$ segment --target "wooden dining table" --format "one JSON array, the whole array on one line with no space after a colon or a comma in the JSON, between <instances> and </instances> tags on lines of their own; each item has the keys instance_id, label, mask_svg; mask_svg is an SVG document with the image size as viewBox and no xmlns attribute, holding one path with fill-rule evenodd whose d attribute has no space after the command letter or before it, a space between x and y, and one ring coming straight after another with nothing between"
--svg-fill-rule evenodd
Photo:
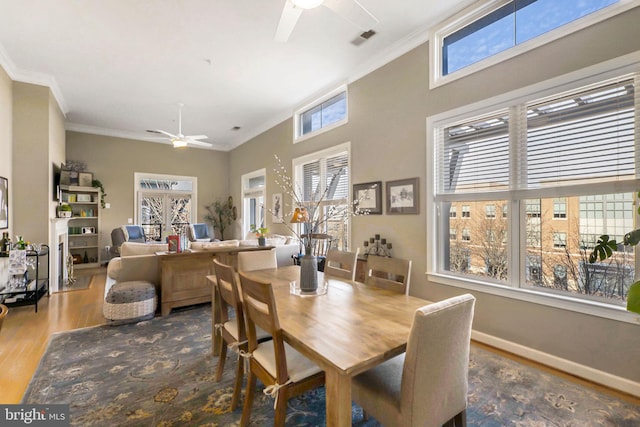
<instances>
[{"instance_id":1,"label":"wooden dining table","mask_svg":"<svg viewBox=\"0 0 640 427\"><path fill-rule=\"evenodd\" d=\"M327 283L327 292L321 295L303 296L292 294L290 288L291 282L299 280L299 266L288 266L283 268L253 271L244 273L251 278L272 283L280 325L286 341L297 350L316 363L325 371L326 385L326 426L350 426L352 421L351 406L351 378L405 351L414 313L419 308L430 303L426 300L381 289L369 287L362 283L349 281L319 274L319 283Z\"/></svg>"}]
</instances>

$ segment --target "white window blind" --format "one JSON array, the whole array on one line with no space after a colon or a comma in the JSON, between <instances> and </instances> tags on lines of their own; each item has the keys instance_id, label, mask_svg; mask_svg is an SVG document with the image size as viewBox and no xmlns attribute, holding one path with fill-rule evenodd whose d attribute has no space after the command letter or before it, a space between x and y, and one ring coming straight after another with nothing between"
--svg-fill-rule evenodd
<instances>
[{"instance_id":1,"label":"white window blind","mask_svg":"<svg viewBox=\"0 0 640 427\"><path fill-rule=\"evenodd\" d=\"M605 82L576 92L568 93L548 99L532 102L527 105L526 133L526 143L520 145L521 150L526 150L526 174L519 174L527 180L520 187L535 188L568 185L615 179L633 179L635 174L634 123L634 78L627 77L623 79Z\"/></svg>"},{"instance_id":2,"label":"white window blind","mask_svg":"<svg viewBox=\"0 0 640 427\"><path fill-rule=\"evenodd\" d=\"M438 181L439 193L469 193L509 189L509 115L508 110L502 110L491 115L470 120L444 128L440 139L443 143L439 147L438 166L439 172Z\"/></svg>"},{"instance_id":3,"label":"white window blind","mask_svg":"<svg viewBox=\"0 0 640 427\"><path fill-rule=\"evenodd\" d=\"M302 166L303 176L302 190L303 200L307 201L332 200L340 200L347 201L349 193L349 181L348 158L347 151L339 154L319 159L313 162L307 163Z\"/></svg>"}]
</instances>

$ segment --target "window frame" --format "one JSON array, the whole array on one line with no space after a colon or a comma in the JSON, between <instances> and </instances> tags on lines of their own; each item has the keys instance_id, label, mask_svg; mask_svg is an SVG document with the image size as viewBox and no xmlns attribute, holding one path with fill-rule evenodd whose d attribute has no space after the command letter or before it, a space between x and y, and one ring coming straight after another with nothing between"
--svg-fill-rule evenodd
<instances>
[{"instance_id":1,"label":"window frame","mask_svg":"<svg viewBox=\"0 0 640 427\"><path fill-rule=\"evenodd\" d=\"M445 37L471 24L497 9L509 3L512 0L488 0L479 5L474 4L462 10L448 19L435 26L429 33L429 87L432 89L470 75L549 43L553 41L605 20L629 10L638 5L632 0L623 0L563 25L477 62L443 76L442 71L443 60L442 47Z\"/></svg>"},{"instance_id":2,"label":"window frame","mask_svg":"<svg viewBox=\"0 0 640 427\"><path fill-rule=\"evenodd\" d=\"M253 194L262 193L263 200L266 201L266 169L264 168L241 175L240 193L242 198L242 230L243 232L242 236L243 240L250 230L251 222L248 211L247 200L249 194ZM264 179L265 184L261 187L250 189L244 186L248 184L251 179L256 178L262 176ZM263 221L266 220L264 205L263 201Z\"/></svg>"},{"instance_id":3,"label":"window frame","mask_svg":"<svg viewBox=\"0 0 640 427\"><path fill-rule=\"evenodd\" d=\"M437 168L436 142L439 127L468 118L490 113L509 105L521 104L529 101L576 89L631 73L640 73L640 51L630 54L488 99L428 117L426 129L427 172L432 184L425 186L427 209L427 260L427 280L439 284L505 297L595 316L635 324L640 323L640 315L626 311L625 307L589 299L582 299L569 295L542 291L524 287L525 281L525 263L526 251L521 251L519 245L511 245L508 251L508 265L518 264L519 277L513 277L509 283L501 283L444 272L438 263L437 254L442 248L444 242L440 241L438 229L440 217L440 208L435 199L437 180L435 175ZM590 194L599 194L629 192L635 193L640 186L640 166L635 178L624 182L587 184ZM509 236L519 232L519 241L526 241L525 227L520 227L519 221L524 220L524 205L519 199L506 201L511 205L508 210L509 222ZM566 197L574 194L576 187L545 189L528 193L532 197ZM487 193L466 194L456 200L460 202L470 200L487 200ZM640 274L640 252L636 252L635 267L637 274ZM512 190L514 195L518 195L518 190ZM640 149L635 156L640 157ZM495 194L489 200L495 199Z\"/></svg>"},{"instance_id":4,"label":"window frame","mask_svg":"<svg viewBox=\"0 0 640 427\"><path fill-rule=\"evenodd\" d=\"M293 120L293 143L295 144L329 131L348 123L349 119L349 102L348 85L344 84L318 97L314 98L312 101L306 103L294 111ZM344 118L314 131L302 135L301 119L303 114L312 109L319 106L325 102L341 93L345 93L345 107L346 113Z\"/></svg>"},{"instance_id":5,"label":"window frame","mask_svg":"<svg viewBox=\"0 0 640 427\"><path fill-rule=\"evenodd\" d=\"M307 164L346 152L349 169L348 171L347 194L347 198L343 201L350 206L352 205L352 194L351 187L352 181L351 177L352 173L351 142L346 142L328 148L301 156L292 159L292 178L294 186L297 192L304 187L300 183L304 177L303 166ZM351 238L352 232L351 218L348 218L347 233L345 240L346 247L337 249L348 251L352 242ZM324 202L320 205L329 205L332 203ZM299 195L301 201L303 196Z\"/></svg>"}]
</instances>

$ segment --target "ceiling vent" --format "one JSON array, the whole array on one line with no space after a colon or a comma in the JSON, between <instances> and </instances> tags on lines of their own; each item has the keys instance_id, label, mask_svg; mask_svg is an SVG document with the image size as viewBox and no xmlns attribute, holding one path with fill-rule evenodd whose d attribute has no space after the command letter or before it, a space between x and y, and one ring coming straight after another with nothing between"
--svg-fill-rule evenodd
<instances>
[{"instance_id":1,"label":"ceiling vent","mask_svg":"<svg viewBox=\"0 0 640 427\"><path fill-rule=\"evenodd\" d=\"M372 37L377 33L373 30L369 30L362 33L357 37L353 40L352 39L351 43L356 46L359 46Z\"/></svg>"},{"instance_id":2,"label":"ceiling vent","mask_svg":"<svg viewBox=\"0 0 640 427\"><path fill-rule=\"evenodd\" d=\"M241 127L239 126L234 126L230 129L233 131L237 131L241 129Z\"/></svg>"}]
</instances>

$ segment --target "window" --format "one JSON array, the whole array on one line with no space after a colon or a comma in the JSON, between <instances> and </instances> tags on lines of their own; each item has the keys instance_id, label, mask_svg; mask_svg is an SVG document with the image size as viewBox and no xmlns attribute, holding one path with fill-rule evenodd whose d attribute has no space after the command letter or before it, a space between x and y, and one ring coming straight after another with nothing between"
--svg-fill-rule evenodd
<instances>
[{"instance_id":1,"label":"window","mask_svg":"<svg viewBox=\"0 0 640 427\"><path fill-rule=\"evenodd\" d=\"M451 218L456 218L457 214L457 210L456 206L452 206L450 207L449 216Z\"/></svg>"},{"instance_id":2,"label":"window","mask_svg":"<svg viewBox=\"0 0 640 427\"><path fill-rule=\"evenodd\" d=\"M487 0L478 5L473 5L437 26L430 36L430 55L431 59L430 82L431 87L443 84L518 55L601 21L631 8L634 2L629 0Z\"/></svg>"},{"instance_id":3,"label":"window","mask_svg":"<svg viewBox=\"0 0 640 427\"><path fill-rule=\"evenodd\" d=\"M457 229L455 228L450 228L449 235L449 239L452 240L456 240L457 238Z\"/></svg>"},{"instance_id":4,"label":"window","mask_svg":"<svg viewBox=\"0 0 640 427\"><path fill-rule=\"evenodd\" d=\"M167 236L175 234L181 235L185 234L189 223L193 222L197 216L196 208L197 178L189 177L134 173L136 204L136 220L143 228L148 239L158 241L164 241Z\"/></svg>"},{"instance_id":5,"label":"window","mask_svg":"<svg viewBox=\"0 0 640 427\"><path fill-rule=\"evenodd\" d=\"M463 205L462 208L462 215L461 213L462 218L470 218L470 206L468 205Z\"/></svg>"},{"instance_id":6,"label":"window","mask_svg":"<svg viewBox=\"0 0 640 427\"><path fill-rule=\"evenodd\" d=\"M553 218L556 219L566 219L567 213L566 198L555 198L553 201Z\"/></svg>"},{"instance_id":7,"label":"window","mask_svg":"<svg viewBox=\"0 0 640 427\"><path fill-rule=\"evenodd\" d=\"M629 74L611 78L613 73L599 72L599 82L594 77L567 83L560 89L537 92L518 91L518 98L501 97L503 104L489 100L490 111L470 107L466 117L459 110L428 119L428 157L434 162L433 175L435 185L428 199L435 211L445 209L453 202L462 206L463 217L472 209L483 209L488 213L501 210L504 215L466 221L460 244L449 240L442 234L451 227L449 216L430 216L429 249L432 254L428 268L433 280L500 293L500 289L543 291L547 298L535 300L550 302L558 294L572 297L575 302L593 300L614 305L623 305L634 274L636 261L634 248L626 248L601 264L588 264L589 253L599 235L606 233L619 239L634 227L634 192L640 185L640 165L636 165L635 128L639 116L635 101L636 76ZM470 251L468 268L463 272L457 266L461 244ZM474 280L462 282L447 279L450 272ZM568 206L579 207L579 215L567 215ZM512 211L506 216L508 199Z\"/></svg>"},{"instance_id":8,"label":"window","mask_svg":"<svg viewBox=\"0 0 640 427\"><path fill-rule=\"evenodd\" d=\"M339 212L345 210L350 211L350 144L346 143L338 146L302 157L293 160L295 188L300 192L299 199L308 202L320 202L319 206L325 218L330 211ZM330 234L333 238L332 246L341 250L348 250L349 232L349 221L344 221L341 216L336 216L321 225L321 229L313 230L301 230L302 233L309 232Z\"/></svg>"},{"instance_id":9,"label":"window","mask_svg":"<svg viewBox=\"0 0 640 427\"><path fill-rule=\"evenodd\" d=\"M295 112L295 130L294 141L304 139L304 137L317 134L322 130L328 130L348 122L347 87L343 86Z\"/></svg>"},{"instance_id":10,"label":"window","mask_svg":"<svg viewBox=\"0 0 640 427\"><path fill-rule=\"evenodd\" d=\"M496 216L496 206L494 205L486 205L485 208L485 212L486 218L495 218Z\"/></svg>"},{"instance_id":11,"label":"window","mask_svg":"<svg viewBox=\"0 0 640 427\"><path fill-rule=\"evenodd\" d=\"M553 235L553 242L554 248L566 248L567 246L567 234L563 232L554 232Z\"/></svg>"},{"instance_id":12,"label":"window","mask_svg":"<svg viewBox=\"0 0 640 427\"><path fill-rule=\"evenodd\" d=\"M265 177L266 173L265 169L261 169L242 176L243 218L243 233L245 237L250 230L252 225L256 225L256 227L265 227L264 216L265 186Z\"/></svg>"}]
</instances>

